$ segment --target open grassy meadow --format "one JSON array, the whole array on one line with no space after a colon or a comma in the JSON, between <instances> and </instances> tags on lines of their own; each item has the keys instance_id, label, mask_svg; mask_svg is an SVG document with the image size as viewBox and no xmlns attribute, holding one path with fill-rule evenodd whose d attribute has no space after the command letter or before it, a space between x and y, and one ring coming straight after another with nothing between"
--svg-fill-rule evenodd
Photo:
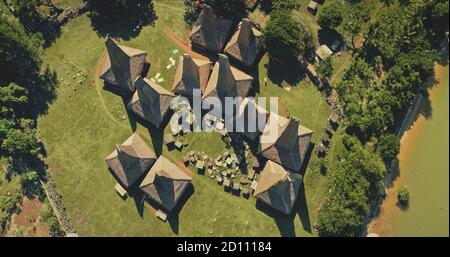
<instances>
[{"instance_id":1,"label":"open grassy meadow","mask_svg":"<svg viewBox=\"0 0 450 257\"><path fill-rule=\"evenodd\" d=\"M49 171L54 179L68 213L79 234L83 236L277 236L310 236L316 234L312 228L316 218L317 210L325 196L327 178L319 173L318 157L312 153L295 209L290 217L284 216L257 204L254 198L247 199L228 194L209 177L193 174L194 191L178 214L165 223L155 218L154 211L146 203L142 209L139 201L129 198L124 201L117 194L113 188L116 182L108 171L104 158L113 151L116 144L120 144L136 129L155 149L179 164L182 157L189 150L203 151L214 157L226 147L217 133L196 133L190 135L189 145L180 152L160 149L162 133L148 130L134 121L125 110L122 98L102 88L103 84L97 77L98 69L105 56L104 37L98 36L86 14L70 22L62 29L61 36L45 52L45 60L57 73L59 84L57 98L51 105L47 113L39 118L39 131L46 148ZM182 1L154 0L154 7L157 18L154 25L144 26L137 36L132 36L121 44L147 51L152 64L148 78L159 72L164 79L161 85L170 89L175 68L166 69L170 57L177 59L182 52L172 51L178 47L166 34L165 28L169 28L179 36L185 38L187 33L183 18L184 8ZM306 79L295 85L289 91L269 80L265 85L263 81L267 74L265 64L269 58L264 57L259 66L260 96L278 96L281 110L298 117L304 125L315 131L313 142L317 143L330 111L321 93ZM331 140L341 140L338 135Z\"/></svg>"}]
</instances>

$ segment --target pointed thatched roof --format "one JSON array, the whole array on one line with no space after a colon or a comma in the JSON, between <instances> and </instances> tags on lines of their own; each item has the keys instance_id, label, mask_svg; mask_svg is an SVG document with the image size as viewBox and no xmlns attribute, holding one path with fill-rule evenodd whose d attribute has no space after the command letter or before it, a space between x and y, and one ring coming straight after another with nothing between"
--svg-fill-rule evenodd
<instances>
[{"instance_id":1,"label":"pointed thatched roof","mask_svg":"<svg viewBox=\"0 0 450 257\"><path fill-rule=\"evenodd\" d=\"M254 192L254 196L261 201L275 209L276 209L286 214L290 214L297 197L300 186L302 182L302 175L288 171L278 164L269 160L260 175L257 186Z\"/></svg>"},{"instance_id":2,"label":"pointed thatched roof","mask_svg":"<svg viewBox=\"0 0 450 257\"><path fill-rule=\"evenodd\" d=\"M108 53L108 57L102 69L100 78L106 82L126 92L133 92L135 79L141 74L144 68L147 54L145 51L119 45L110 38L108 37L105 43L106 48Z\"/></svg>"},{"instance_id":3,"label":"pointed thatched roof","mask_svg":"<svg viewBox=\"0 0 450 257\"><path fill-rule=\"evenodd\" d=\"M202 93L206 88L207 83L209 76L211 72L212 63L209 61L191 58L187 53L180 57L173 82L172 91L176 94L182 94L180 95L191 97L194 89L200 89Z\"/></svg>"},{"instance_id":4,"label":"pointed thatched roof","mask_svg":"<svg viewBox=\"0 0 450 257\"><path fill-rule=\"evenodd\" d=\"M246 66L252 66L256 60L262 49L261 33L257 29L253 28L249 20L244 17L238 27L238 28L226 46L224 51L227 55L241 63Z\"/></svg>"},{"instance_id":5,"label":"pointed thatched roof","mask_svg":"<svg viewBox=\"0 0 450 257\"><path fill-rule=\"evenodd\" d=\"M156 83L149 80L145 78L138 77L135 83L136 87L136 91L133 96L128 105L128 108L141 118L153 124L154 126L159 127L167 114L169 110L171 101L175 96L173 93L167 90Z\"/></svg>"},{"instance_id":6,"label":"pointed thatched roof","mask_svg":"<svg viewBox=\"0 0 450 257\"><path fill-rule=\"evenodd\" d=\"M216 96L223 101L224 97L238 97L236 96L244 97L248 95L253 79L251 76L231 66L227 56L219 53L219 59L215 64L209 80L205 91L203 97L204 98L211 96Z\"/></svg>"},{"instance_id":7,"label":"pointed thatched roof","mask_svg":"<svg viewBox=\"0 0 450 257\"><path fill-rule=\"evenodd\" d=\"M124 188L127 189L141 182L141 180L147 173L155 162L156 160L156 154L137 133L135 133L127 139L122 145L118 145L115 150L105 159L113 175Z\"/></svg>"},{"instance_id":8,"label":"pointed thatched roof","mask_svg":"<svg viewBox=\"0 0 450 257\"><path fill-rule=\"evenodd\" d=\"M299 122L292 119L285 118L273 113L271 113L265 128L260 138L260 154L264 157L275 162L292 171L296 172L300 171L308 149L310 144L313 132L307 128L299 125Z\"/></svg>"},{"instance_id":9,"label":"pointed thatched roof","mask_svg":"<svg viewBox=\"0 0 450 257\"><path fill-rule=\"evenodd\" d=\"M240 119L244 121L244 132L236 131L242 134L252 141L256 141L263 130L267 122L269 116L269 112L262 107L257 104L253 98L246 97L239 106L235 116L235 123ZM254 127L253 126L251 130L249 123L252 122Z\"/></svg>"},{"instance_id":10,"label":"pointed thatched roof","mask_svg":"<svg viewBox=\"0 0 450 257\"><path fill-rule=\"evenodd\" d=\"M225 45L229 33L232 25L231 21L216 15L210 6L204 4L202 7L202 10L193 28L189 37L193 45L210 51L217 52L221 52Z\"/></svg>"},{"instance_id":11,"label":"pointed thatched roof","mask_svg":"<svg viewBox=\"0 0 450 257\"><path fill-rule=\"evenodd\" d=\"M148 200L155 202L161 206L166 210L170 212L174 208L184 192L191 183L192 178L189 176L175 164L161 155L141 183L140 188L144 193Z\"/></svg>"}]
</instances>

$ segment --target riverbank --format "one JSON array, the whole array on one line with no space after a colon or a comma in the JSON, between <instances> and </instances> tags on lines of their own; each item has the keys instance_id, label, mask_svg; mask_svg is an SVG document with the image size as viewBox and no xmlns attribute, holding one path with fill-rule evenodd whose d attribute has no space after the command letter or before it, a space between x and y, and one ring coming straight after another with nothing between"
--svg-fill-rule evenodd
<instances>
[{"instance_id":1,"label":"riverbank","mask_svg":"<svg viewBox=\"0 0 450 257\"><path fill-rule=\"evenodd\" d=\"M435 64L435 75L436 83L428 89L429 98L422 100L419 106L415 111L417 115L411 115L417 118L403 135L401 141L401 148L398 157L398 165L394 172L395 176L386 191L387 195L380 207L380 213L369 225L368 232L378 234L382 236L413 236L417 235L428 236L448 236L448 197L449 193L448 178L448 130L448 92L449 88L448 79L448 66ZM397 201L397 190L404 185L409 188L411 195L410 205L405 210L399 207Z\"/></svg>"}]
</instances>

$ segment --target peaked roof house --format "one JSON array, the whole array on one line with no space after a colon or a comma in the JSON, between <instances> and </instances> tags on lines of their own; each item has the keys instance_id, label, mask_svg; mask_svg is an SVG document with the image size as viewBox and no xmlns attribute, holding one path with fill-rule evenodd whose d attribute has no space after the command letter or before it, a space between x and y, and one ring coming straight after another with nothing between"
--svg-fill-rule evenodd
<instances>
[{"instance_id":1,"label":"peaked roof house","mask_svg":"<svg viewBox=\"0 0 450 257\"><path fill-rule=\"evenodd\" d=\"M182 55L184 56L180 56L178 64L173 82L172 91L176 94L180 94L188 97L192 97L194 89L200 89L202 93L206 88L209 76L211 72L212 64L210 61L192 58L187 54Z\"/></svg>"},{"instance_id":2,"label":"peaked roof house","mask_svg":"<svg viewBox=\"0 0 450 257\"><path fill-rule=\"evenodd\" d=\"M259 149L260 154L267 159L277 163L294 172L299 172L301 168L311 141L313 131L299 124L299 122L292 119L288 119L273 113L271 113L268 121L260 138Z\"/></svg>"},{"instance_id":3,"label":"peaked roof house","mask_svg":"<svg viewBox=\"0 0 450 257\"><path fill-rule=\"evenodd\" d=\"M118 145L114 151L105 159L112 174L123 188L128 189L139 184L155 162L156 160L156 154L137 133L133 133L122 145Z\"/></svg>"},{"instance_id":4,"label":"peaked roof house","mask_svg":"<svg viewBox=\"0 0 450 257\"><path fill-rule=\"evenodd\" d=\"M106 82L124 92L131 93L134 91L135 87L134 83L136 78L143 72L146 62L147 52L140 50L120 45L118 45L115 41L108 37L105 43L108 55L108 57L102 69L100 78Z\"/></svg>"},{"instance_id":5,"label":"peaked roof house","mask_svg":"<svg viewBox=\"0 0 450 257\"><path fill-rule=\"evenodd\" d=\"M149 80L145 78L138 77L135 83L136 87L136 91L127 106L127 108L141 118L149 122L155 126L159 128L162 122L168 113L172 99L176 96L173 93L167 90L156 83Z\"/></svg>"},{"instance_id":6,"label":"peaked roof house","mask_svg":"<svg viewBox=\"0 0 450 257\"><path fill-rule=\"evenodd\" d=\"M300 186L302 182L302 175L296 173L290 172L277 163L270 161L268 161L262 171L256 188L253 195L259 200L275 209L280 211L287 215L291 213L292 209L297 197Z\"/></svg>"},{"instance_id":7,"label":"peaked roof house","mask_svg":"<svg viewBox=\"0 0 450 257\"><path fill-rule=\"evenodd\" d=\"M224 101L224 97L243 97L247 96L252 85L253 77L235 68L230 65L229 60L227 56L219 53L219 60L215 64L209 80L205 91L202 98L213 96L218 97L222 101Z\"/></svg>"},{"instance_id":8,"label":"peaked roof house","mask_svg":"<svg viewBox=\"0 0 450 257\"><path fill-rule=\"evenodd\" d=\"M202 6L202 10L195 24L194 25L189 37L193 45L198 47L204 49L215 52L221 52L225 45L232 25L231 21L224 18L216 15L210 6L205 4Z\"/></svg>"},{"instance_id":9,"label":"peaked roof house","mask_svg":"<svg viewBox=\"0 0 450 257\"><path fill-rule=\"evenodd\" d=\"M192 178L189 176L175 164L161 155L145 177L140 185L140 188L143 192L146 199L159 205L169 212L176 206L186 189L191 185Z\"/></svg>"},{"instance_id":10,"label":"peaked roof house","mask_svg":"<svg viewBox=\"0 0 450 257\"><path fill-rule=\"evenodd\" d=\"M257 141L264 129L269 117L269 112L265 109L257 104L254 99L246 97L241 103L238 108L235 116L234 117L235 122L239 122L239 120L243 121L243 132L239 131L235 131L242 134L246 137L252 141ZM235 127L238 128L238 126Z\"/></svg>"},{"instance_id":11,"label":"peaked roof house","mask_svg":"<svg viewBox=\"0 0 450 257\"><path fill-rule=\"evenodd\" d=\"M236 60L246 66L252 66L255 62L262 49L261 32L254 28L252 26L248 19L244 18L240 23L236 31L226 46L224 50L225 54Z\"/></svg>"}]
</instances>

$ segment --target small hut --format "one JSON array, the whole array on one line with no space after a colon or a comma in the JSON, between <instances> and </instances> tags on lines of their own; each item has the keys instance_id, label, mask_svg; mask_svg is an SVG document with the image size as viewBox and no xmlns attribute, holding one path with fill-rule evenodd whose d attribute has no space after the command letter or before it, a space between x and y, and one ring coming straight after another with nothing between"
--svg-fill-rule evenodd
<instances>
[{"instance_id":1,"label":"small hut","mask_svg":"<svg viewBox=\"0 0 450 257\"><path fill-rule=\"evenodd\" d=\"M226 46L224 51L226 55L227 55L245 66L249 67L253 65L262 51L263 47L262 48L261 32L251 26L250 20L244 18L240 23L236 31Z\"/></svg>"},{"instance_id":2,"label":"small hut","mask_svg":"<svg viewBox=\"0 0 450 257\"><path fill-rule=\"evenodd\" d=\"M118 45L115 41L108 37L105 43L108 55L106 60L103 65L102 70L100 74L100 78L110 85L119 90L126 93L132 93L135 89L135 81L137 77L145 74L142 74L145 69L146 63L147 52L140 50L120 45Z\"/></svg>"},{"instance_id":3,"label":"small hut","mask_svg":"<svg viewBox=\"0 0 450 257\"><path fill-rule=\"evenodd\" d=\"M134 113L141 118L149 122L155 126L159 128L169 111L171 101L175 97L174 94L162 87L156 83L149 80L145 78L138 77L135 83L137 89L129 103L127 107Z\"/></svg>"},{"instance_id":4,"label":"small hut","mask_svg":"<svg viewBox=\"0 0 450 257\"><path fill-rule=\"evenodd\" d=\"M285 214L289 215L296 200L300 186L302 182L302 175L288 171L278 164L268 160L259 178L257 186L254 192L254 196L261 201L273 208L280 211Z\"/></svg>"},{"instance_id":5,"label":"small hut","mask_svg":"<svg viewBox=\"0 0 450 257\"><path fill-rule=\"evenodd\" d=\"M123 188L127 190L134 186L139 184L156 161L156 154L137 133L135 133L127 139L122 145L118 145L116 148L105 160L112 174Z\"/></svg>"},{"instance_id":6,"label":"small hut","mask_svg":"<svg viewBox=\"0 0 450 257\"><path fill-rule=\"evenodd\" d=\"M175 164L164 157L160 156L143 180L140 185L140 189L144 194L145 199L152 203L156 203L165 210L169 212L174 208L181 198L183 194L190 185L192 178L188 175Z\"/></svg>"},{"instance_id":7,"label":"small hut","mask_svg":"<svg viewBox=\"0 0 450 257\"><path fill-rule=\"evenodd\" d=\"M322 143L320 144L316 147L317 155L320 157L324 157L326 154L326 150L327 150L325 146Z\"/></svg>"},{"instance_id":8,"label":"small hut","mask_svg":"<svg viewBox=\"0 0 450 257\"><path fill-rule=\"evenodd\" d=\"M232 26L232 22L226 19L215 14L211 7L205 4L202 7L201 12L195 24L194 25L189 37L193 45L199 48L214 52L221 52L224 47L226 43L227 38Z\"/></svg>"},{"instance_id":9,"label":"small hut","mask_svg":"<svg viewBox=\"0 0 450 257\"><path fill-rule=\"evenodd\" d=\"M328 119L330 126L334 129L332 130L336 130L338 128L339 124L339 116L336 112L332 112L329 117Z\"/></svg>"},{"instance_id":10,"label":"small hut","mask_svg":"<svg viewBox=\"0 0 450 257\"><path fill-rule=\"evenodd\" d=\"M329 146L330 140L329 136L326 134L322 134L320 138L322 144L327 147Z\"/></svg>"},{"instance_id":11,"label":"small hut","mask_svg":"<svg viewBox=\"0 0 450 257\"><path fill-rule=\"evenodd\" d=\"M314 15L317 13L317 3L314 1L310 1L308 6L307 8L308 12L309 12Z\"/></svg>"},{"instance_id":12,"label":"small hut","mask_svg":"<svg viewBox=\"0 0 450 257\"><path fill-rule=\"evenodd\" d=\"M205 91L208 79L211 72L212 64L210 61L192 58L187 54L185 54L179 58L178 64L173 82L172 88L172 92L176 94L180 94L187 97L193 97L193 90L196 89L201 90L201 93Z\"/></svg>"},{"instance_id":13,"label":"small hut","mask_svg":"<svg viewBox=\"0 0 450 257\"><path fill-rule=\"evenodd\" d=\"M267 124L260 138L259 151L260 154L267 159L273 161L294 172L299 172L302 166L311 141L313 132L309 129L299 124L300 123L292 118L288 119L273 113L271 113Z\"/></svg>"},{"instance_id":14,"label":"small hut","mask_svg":"<svg viewBox=\"0 0 450 257\"><path fill-rule=\"evenodd\" d=\"M327 45L323 44L325 45L321 45L316 51L316 56L318 57L319 61L323 61L324 60L333 54L333 52L329 49Z\"/></svg>"}]
</instances>

